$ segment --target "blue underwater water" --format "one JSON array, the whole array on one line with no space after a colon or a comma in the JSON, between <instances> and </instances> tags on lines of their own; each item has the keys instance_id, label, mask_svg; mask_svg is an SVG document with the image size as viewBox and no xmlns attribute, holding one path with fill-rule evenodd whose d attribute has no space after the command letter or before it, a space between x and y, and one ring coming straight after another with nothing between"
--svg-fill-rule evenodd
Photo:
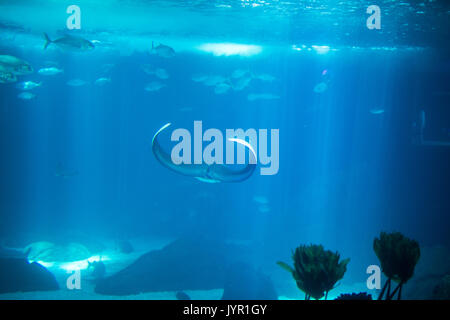
<instances>
[{"instance_id":1,"label":"blue underwater water","mask_svg":"<svg viewBox=\"0 0 450 320\"><path fill-rule=\"evenodd\" d=\"M383 232L398 231L420 243L422 255L417 271L420 275L449 273L450 151L450 90L449 5L444 1L380 1L382 29L370 31L366 26L368 1L312 1L227 1L78 1L82 14L81 30L66 30L68 2L42 1L0 1L0 55L16 56L33 66L33 73L18 75L16 82L0 83L0 245L22 251L31 244L45 241L63 249L76 242L90 253L82 255L76 250L34 256L56 275L61 288L53 293L1 293L1 299L70 298L92 299L110 297L95 293L90 284L77 292L65 288L66 270L60 266L94 256L105 257L106 275L112 275L151 250L159 249L177 239L201 238L206 249L216 242L245 246L250 265L269 277L280 299L304 299L304 294L297 288L291 275L275 264L279 260L291 263L292 250L303 244L320 244L350 260L341 284L328 296L363 291L378 293L366 287L367 266L380 264L373 250L373 239ZM170 133L177 128L186 128L194 138L194 121L202 121L203 132L213 127L224 133L229 129L279 130L279 171L274 175L261 175L261 162L247 180L232 183L209 183L169 170L157 160L152 150L152 137L165 123L172 123L159 140L167 151L176 144L170 141ZM96 48L83 52L61 48L53 42L44 50L44 31L53 41L69 34L91 41ZM155 292L187 291L193 298L212 299L221 298L220 288L181 288L174 290L167 288ZM176 54L168 58L152 49L152 44L172 47ZM409 297L423 299L430 297L418 294L421 283L411 283ZM135 247L132 254L121 252L116 243L125 241ZM175 299L175 294L145 296L145 289L139 299ZM64 72L45 76L37 71L46 67L56 67ZM17 87L26 80L42 84L29 91ZM163 87L145 90L149 83L156 82ZM164 69L168 77L155 75L156 68ZM22 92L34 93L32 99L17 96ZM220 76L215 85L206 85L208 80ZM249 81L239 89L237 84L245 78ZM71 79L83 80L75 86ZM95 81L104 77L104 84Z\"/></svg>"}]
</instances>

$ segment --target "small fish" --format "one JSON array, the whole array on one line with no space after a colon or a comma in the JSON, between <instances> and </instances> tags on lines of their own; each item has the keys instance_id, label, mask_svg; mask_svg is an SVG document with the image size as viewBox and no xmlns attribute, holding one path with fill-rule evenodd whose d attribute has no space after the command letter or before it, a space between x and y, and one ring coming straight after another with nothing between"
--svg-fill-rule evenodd
<instances>
[{"instance_id":1,"label":"small fish","mask_svg":"<svg viewBox=\"0 0 450 320\"><path fill-rule=\"evenodd\" d=\"M55 40L51 40L45 32L44 35L46 41L43 49L47 49L48 46L53 43L62 49L70 51L87 51L92 50L95 48L94 44L87 40L80 37L75 36L67 35L61 38Z\"/></svg>"},{"instance_id":2,"label":"small fish","mask_svg":"<svg viewBox=\"0 0 450 320\"><path fill-rule=\"evenodd\" d=\"M168 73L165 69L159 68L157 68L154 73L158 78L163 79L167 79L169 78L169 74Z\"/></svg>"},{"instance_id":3,"label":"small fish","mask_svg":"<svg viewBox=\"0 0 450 320\"><path fill-rule=\"evenodd\" d=\"M370 112L370 113L376 115L382 114L386 111L383 109L379 109L373 108L375 109L371 109Z\"/></svg>"},{"instance_id":4,"label":"small fish","mask_svg":"<svg viewBox=\"0 0 450 320\"><path fill-rule=\"evenodd\" d=\"M98 86L103 86L107 84L111 83L111 78L110 78L103 77L98 79L93 83Z\"/></svg>"},{"instance_id":5,"label":"small fish","mask_svg":"<svg viewBox=\"0 0 450 320\"><path fill-rule=\"evenodd\" d=\"M15 75L25 75L29 74L33 72L33 69L31 65L27 62L21 59L14 56L8 55L0 55L0 72L7 72L12 73Z\"/></svg>"},{"instance_id":6,"label":"small fish","mask_svg":"<svg viewBox=\"0 0 450 320\"><path fill-rule=\"evenodd\" d=\"M218 84L223 83L227 80L226 78L221 76L214 75L212 76L208 76L203 82L204 85L209 86L215 86Z\"/></svg>"},{"instance_id":7,"label":"small fish","mask_svg":"<svg viewBox=\"0 0 450 320\"><path fill-rule=\"evenodd\" d=\"M65 169L61 163L58 163L55 169L54 174L57 177L66 178L70 178L78 175L78 171L76 170L67 170L66 167Z\"/></svg>"},{"instance_id":8,"label":"small fish","mask_svg":"<svg viewBox=\"0 0 450 320\"><path fill-rule=\"evenodd\" d=\"M175 56L175 50L172 48L168 46L163 44L159 44L159 45L155 47L154 44L153 40L152 42L152 46L151 53L159 56L165 58L171 58Z\"/></svg>"},{"instance_id":9,"label":"small fish","mask_svg":"<svg viewBox=\"0 0 450 320\"><path fill-rule=\"evenodd\" d=\"M142 63L141 68L144 72L148 74L152 74L153 67L149 64L143 64Z\"/></svg>"},{"instance_id":10,"label":"small fish","mask_svg":"<svg viewBox=\"0 0 450 320\"><path fill-rule=\"evenodd\" d=\"M146 64L141 66L144 71L145 72L150 75L154 75L159 78L164 80L169 78L169 74L168 73L165 69L161 68L154 68L150 65Z\"/></svg>"},{"instance_id":11,"label":"small fish","mask_svg":"<svg viewBox=\"0 0 450 320\"><path fill-rule=\"evenodd\" d=\"M249 94L247 97L248 101L263 100L273 100L281 98L277 95L270 94L266 93L262 93L264 94Z\"/></svg>"},{"instance_id":12,"label":"small fish","mask_svg":"<svg viewBox=\"0 0 450 320\"><path fill-rule=\"evenodd\" d=\"M267 198L263 196L256 195L253 197L253 201L260 204L268 204L268 200Z\"/></svg>"},{"instance_id":13,"label":"small fish","mask_svg":"<svg viewBox=\"0 0 450 320\"><path fill-rule=\"evenodd\" d=\"M16 84L16 87L21 90L31 90L42 85L42 82L36 83L32 81L27 81Z\"/></svg>"},{"instance_id":14,"label":"small fish","mask_svg":"<svg viewBox=\"0 0 450 320\"><path fill-rule=\"evenodd\" d=\"M166 85L158 81L154 81L149 83L148 83L145 88L146 91L152 92L157 91L166 86Z\"/></svg>"},{"instance_id":15,"label":"small fish","mask_svg":"<svg viewBox=\"0 0 450 320\"><path fill-rule=\"evenodd\" d=\"M214 91L217 94L223 94L227 92L228 92L231 87L229 84L225 83L220 83L216 85Z\"/></svg>"},{"instance_id":16,"label":"small fish","mask_svg":"<svg viewBox=\"0 0 450 320\"><path fill-rule=\"evenodd\" d=\"M202 82L207 81L205 80L209 77L206 75L200 74L196 74L191 77L191 79L195 82Z\"/></svg>"},{"instance_id":17,"label":"small fish","mask_svg":"<svg viewBox=\"0 0 450 320\"><path fill-rule=\"evenodd\" d=\"M86 81L79 79L73 79L69 81L68 80L67 85L75 87L78 87L86 85L87 83Z\"/></svg>"},{"instance_id":18,"label":"small fish","mask_svg":"<svg viewBox=\"0 0 450 320\"><path fill-rule=\"evenodd\" d=\"M253 78L249 75L239 78L235 84L233 84L233 90L238 91L240 91L246 88L250 83L252 79Z\"/></svg>"},{"instance_id":19,"label":"small fish","mask_svg":"<svg viewBox=\"0 0 450 320\"><path fill-rule=\"evenodd\" d=\"M258 207L258 211L261 213L266 213L270 212L271 209L270 208L268 205L262 205Z\"/></svg>"},{"instance_id":20,"label":"small fish","mask_svg":"<svg viewBox=\"0 0 450 320\"><path fill-rule=\"evenodd\" d=\"M38 72L40 75L49 76L55 75L60 73L64 72L63 70L56 67L49 67L45 68L41 68Z\"/></svg>"},{"instance_id":21,"label":"small fish","mask_svg":"<svg viewBox=\"0 0 450 320\"><path fill-rule=\"evenodd\" d=\"M240 78L244 76L248 73L250 72L247 70L241 69L237 69L235 70L234 70L231 76L231 77L235 79Z\"/></svg>"},{"instance_id":22,"label":"small fish","mask_svg":"<svg viewBox=\"0 0 450 320\"><path fill-rule=\"evenodd\" d=\"M269 74L258 74L260 75L255 75L255 77L253 78L266 82L273 82L276 78L273 76Z\"/></svg>"},{"instance_id":23,"label":"small fish","mask_svg":"<svg viewBox=\"0 0 450 320\"><path fill-rule=\"evenodd\" d=\"M18 95L19 100L20 99L25 100L30 100L36 97L36 95L30 92L23 92Z\"/></svg>"},{"instance_id":24,"label":"small fish","mask_svg":"<svg viewBox=\"0 0 450 320\"><path fill-rule=\"evenodd\" d=\"M321 82L319 83L315 86L313 90L314 90L315 93L321 93L325 92L328 88L328 86L325 82Z\"/></svg>"},{"instance_id":25,"label":"small fish","mask_svg":"<svg viewBox=\"0 0 450 320\"><path fill-rule=\"evenodd\" d=\"M113 67L114 69L115 64L108 63L110 64L103 64L101 68L104 73L107 73L111 71L112 69Z\"/></svg>"},{"instance_id":26,"label":"small fish","mask_svg":"<svg viewBox=\"0 0 450 320\"><path fill-rule=\"evenodd\" d=\"M0 70L0 83L9 83L16 82L17 80L17 76L10 72L1 71L1 68Z\"/></svg>"}]
</instances>

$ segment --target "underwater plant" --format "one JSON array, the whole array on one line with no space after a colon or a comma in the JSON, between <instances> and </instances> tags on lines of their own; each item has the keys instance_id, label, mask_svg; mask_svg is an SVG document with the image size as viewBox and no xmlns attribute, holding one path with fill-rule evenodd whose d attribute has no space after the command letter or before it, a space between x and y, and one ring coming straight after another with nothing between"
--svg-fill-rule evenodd
<instances>
[{"instance_id":1,"label":"underwater plant","mask_svg":"<svg viewBox=\"0 0 450 320\"><path fill-rule=\"evenodd\" d=\"M420 257L420 248L417 241L407 238L399 232L389 233L381 232L380 237L374 239L373 247L376 254L381 263L381 268L383 272L388 278L377 300L382 300L385 293L386 293L386 300L392 300L392 299L398 291L397 300L401 299L402 286L413 276L415 267ZM397 287L391 292L391 282L394 281L398 283Z\"/></svg>"},{"instance_id":2,"label":"underwater plant","mask_svg":"<svg viewBox=\"0 0 450 320\"><path fill-rule=\"evenodd\" d=\"M367 293L368 292L360 292L360 293L342 294L338 296L335 300L372 300L372 295Z\"/></svg>"},{"instance_id":3,"label":"underwater plant","mask_svg":"<svg viewBox=\"0 0 450 320\"><path fill-rule=\"evenodd\" d=\"M303 245L296 248L292 256L294 263L294 268L283 262L277 262L278 265L291 273L299 289L305 292L305 300L310 300L310 298L319 299L325 296L327 300L328 293L345 274L347 265L350 259L345 259L339 262L340 256L338 252L334 253L324 249L322 245Z\"/></svg>"}]
</instances>

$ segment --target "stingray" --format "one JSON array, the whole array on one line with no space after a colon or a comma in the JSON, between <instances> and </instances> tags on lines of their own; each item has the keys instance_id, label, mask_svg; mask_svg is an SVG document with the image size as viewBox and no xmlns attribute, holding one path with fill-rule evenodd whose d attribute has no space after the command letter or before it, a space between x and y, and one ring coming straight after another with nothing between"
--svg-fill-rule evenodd
<instances>
[{"instance_id":1,"label":"stingray","mask_svg":"<svg viewBox=\"0 0 450 320\"><path fill-rule=\"evenodd\" d=\"M179 174L187 176L193 177L203 182L213 183L226 182L240 182L249 178L253 173L256 167L256 153L250 144L244 140L235 138L231 138L228 140L243 145L250 150L250 158L248 164L239 170L233 169L231 166L222 164L213 164L209 165L205 163L199 164L187 164L183 163L176 165L172 160L170 154L164 151L158 140L159 134L172 124L168 123L155 133L152 142L152 150L157 160L165 167Z\"/></svg>"}]
</instances>

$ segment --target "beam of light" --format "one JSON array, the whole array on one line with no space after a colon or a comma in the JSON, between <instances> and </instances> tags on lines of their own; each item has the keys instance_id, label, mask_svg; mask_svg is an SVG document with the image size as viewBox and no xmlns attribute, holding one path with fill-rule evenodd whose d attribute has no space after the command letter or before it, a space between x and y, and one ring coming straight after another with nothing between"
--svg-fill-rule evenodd
<instances>
[{"instance_id":1,"label":"beam of light","mask_svg":"<svg viewBox=\"0 0 450 320\"><path fill-rule=\"evenodd\" d=\"M261 53L262 47L257 45L253 45L232 43L208 43L200 45L197 49L202 51L214 54L216 56L229 56L236 55L249 57Z\"/></svg>"},{"instance_id":2,"label":"beam of light","mask_svg":"<svg viewBox=\"0 0 450 320\"><path fill-rule=\"evenodd\" d=\"M28 261L31 263L35 262L41 265L46 268L50 268L54 266L54 262L37 261L36 261Z\"/></svg>"}]
</instances>

